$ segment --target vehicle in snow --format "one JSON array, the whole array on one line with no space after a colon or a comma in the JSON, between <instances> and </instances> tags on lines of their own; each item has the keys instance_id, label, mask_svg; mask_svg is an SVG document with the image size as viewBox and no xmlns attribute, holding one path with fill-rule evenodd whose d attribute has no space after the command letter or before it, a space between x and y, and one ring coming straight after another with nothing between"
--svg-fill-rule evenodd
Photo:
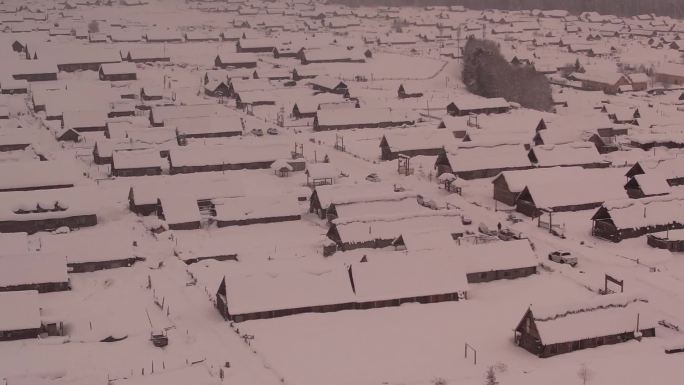
<instances>
[{"instance_id":1,"label":"vehicle in snow","mask_svg":"<svg viewBox=\"0 0 684 385\"><path fill-rule=\"evenodd\" d=\"M548 254L548 259L561 264L568 264L573 267L577 266L578 262L577 257L573 256L570 252L566 251L562 251L554 251Z\"/></svg>"},{"instance_id":2,"label":"vehicle in snow","mask_svg":"<svg viewBox=\"0 0 684 385\"><path fill-rule=\"evenodd\" d=\"M256 128L251 130L251 133L256 136L263 136L264 134L262 129Z\"/></svg>"},{"instance_id":3,"label":"vehicle in snow","mask_svg":"<svg viewBox=\"0 0 684 385\"><path fill-rule=\"evenodd\" d=\"M380 182L381 180L379 176L375 173L370 173L372 174L367 175L365 179L372 182Z\"/></svg>"},{"instance_id":4,"label":"vehicle in snow","mask_svg":"<svg viewBox=\"0 0 684 385\"><path fill-rule=\"evenodd\" d=\"M267 133L270 135L278 135L279 133L278 129L273 127L267 129Z\"/></svg>"},{"instance_id":5,"label":"vehicle in snow","mask_svg":"<svg viewBox=\"0 0 684 385\"><path fill-rule=\"evenodd\" d=\"M461 217L461 221L463 225L471 225L472 223L472 219L469 217L465 215L462 215Z\"/></svg>"}]
</instances>

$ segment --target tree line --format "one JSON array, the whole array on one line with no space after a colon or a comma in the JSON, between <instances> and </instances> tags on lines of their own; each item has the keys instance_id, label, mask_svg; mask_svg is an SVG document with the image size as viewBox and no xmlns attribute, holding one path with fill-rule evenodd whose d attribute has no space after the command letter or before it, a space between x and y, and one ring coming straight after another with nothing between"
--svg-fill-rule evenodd
<instances>
[{"instance_id":1,"label":"tree line","mask_svg":"<svg viewBox=\"0 0 684 385\"><path fill-rule=\"evenodd\" d=\"M513 65L506 60L500 52L497 44L492 41L469 38L464 48L463 57L462 80L469 92L488 98L502 97L509 101L515 102L524 107L545 111L552 111L553 103L551 93L551 88L545 76L537 71L530 65Z\"/></svg>"},{"instance_id":2,"label":"tree line","mask_svg":"<svg viewBox=\"0 0 684 385\"><path fill-rule=\"evenodd\" d=\"M684 2L680 0L330 0L334 3L345 4L349 6L415 6L444 5L462 5L469 9L482 10L486 9L519 10L539 9L543 10L556 9L566 10L574 14L593 11L603 14L610 14L620 16L633 16L641 14L654 13L658 15L679 18L684 17Z\"/></svg>"}]
</instances>

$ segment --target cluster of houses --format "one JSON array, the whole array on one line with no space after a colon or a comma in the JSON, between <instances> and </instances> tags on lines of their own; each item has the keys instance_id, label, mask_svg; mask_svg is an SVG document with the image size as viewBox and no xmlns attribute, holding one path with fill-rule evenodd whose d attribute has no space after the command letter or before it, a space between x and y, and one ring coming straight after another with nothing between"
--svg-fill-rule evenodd
<instances>
[{"instance_id":1,"label":"cluster of houses","mask_svg":"<svg viewBox=\"0 0 684 385\"><path fill-rule=\"evenodd\" d=\"M539 259L528 239L500 240L473 235L474 227L461 211L432 207L423 195L369 175L366 182L340 183L341 165L319 160L321 153L303 155L302 140L349 157L356 150L336 141L343 138L368 144L377 155L366 162L370 170L397 161L399 174L415 172L407 162L428 159L430 187L491 181L493 201L532 219L557 213L591 210L587 228L595 238L615 242L643 236L653 248L683 251L684 163L677 151L684 147L680 111L684 65L673 61L639 69L613 65L629 47L621 39L648 50L678 55L684 24L647 14L628 19L591 12L573 15L565 11L473 12L458 6L434 6L409 14L396 7L350 9L329 4L190 1L185 6L205 13L223 13L227 27L163 28L129 20L98 20L101 31L90 31L79 10L105 6L146 7L144 0L125 0L115 3L68 0L39 11L3 6L0 50L9 59L0 65L0 228L0 313L0 340L63 334L63 324L42 314L40 294L71 289L70 274L131 266L144 259L136 246L103 250L76 247L78 234L104 237L103 225L117 220L103 215L97 192L124 185L124 215L137 216L146 231L174 233L173 255L188 265L209 259L233 265L243 263L233 246L216 240L191 248L181 239L196 230L240 229L255 225L312 223L325 237L316 247L330 264L277 267L246 273L227 268L220 278L214 306L227 321L240 322L309 313L323 313L466 300L476 284L539 275ZM583 304L562 304L552 309L531 305L515 328L515 344L541 357L656 335L644 298L609 294ZM475 36L496 39L513 65L532 66L551 80L557 114L534 112L501 97L476 97L446 82L445 90L430 89L460 56L465 39ZM424 56L444 66L426 79L382 78L383 55L410 60ZM302 193L254 194L241 178L258 174L286 186L286 175L300 172ZM46 240L37 251L31 240L61 232L61 240ZM661 104L660 95L678 91L677 100ZM12 117L33 127L8 127ZM375 33L359 32L368 26L376 27ZM650 151L668 154L649 159ZM483 244L464 245L475 238Z\"/></svg>"}]
</instances>

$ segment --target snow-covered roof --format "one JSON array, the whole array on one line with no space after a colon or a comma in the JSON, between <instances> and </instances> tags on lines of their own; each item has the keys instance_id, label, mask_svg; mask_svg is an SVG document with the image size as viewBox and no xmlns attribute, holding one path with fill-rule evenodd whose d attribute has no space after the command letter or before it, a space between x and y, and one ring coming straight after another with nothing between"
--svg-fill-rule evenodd
<instances>
[{"instance_id":1,"label":"snow-covered roof","mask_svg":"<svg viewBox=\"0 0 684 385\"><path fill-rule=\"evenodd\" d=\"M640 187L642 191L646 196L667 194L671 191L671 187L668 183L666 178L662 175L656 172L652 172L645 174L639 174L634 176L634 178Z\"/></svg>"},{"instance_id":2,"label":"snow-covered roof","mask_svg":"<svg viewBox=\"0 0 684 385\"><path fill-rule=\"evenodd\" d=\"M103 110L93 111L64 111L63 113L63 127L66 129L71 129L78 130L79 128L98 127L106 127L107 112Z\"/></svg>"},{"instance_id":3,"label":"snow-covered roof","mask_svg":"<svg viewBox=\"0 0 684 385\"><path fill-rule=\"evenodd\" d=\"M227 302L229 306L230 313L234 315L282 309L296 309L305 307L351 303L354 299L347 269L343 266L335 266L328 268L314 267L300 271L265 271L260 273L246 274L230 274L225 275Z\"/></svg>"},{"instance_id":4,"label":"snow-covered roof","mask_svg":"<svg viewBox=\"0 0 684 385\"><path fill-rule=\"evenodd\" d=\"M681 196L671 195L662 196L638 199L627 199L605 202L603 206L608 212L612 221L617 229L641 228L651 226L672 224L673 223L682 223L682 218L681 213L684 212L684 200Z\"/></svg>"},{"instance_id":5,"label":"snow-covered roof","mask_svg":"<svg viewBox=\"0 0 684 385\"><path fill-rule=\"evenodd\" d=\"M448 160L453 172L462 172L491 169L498 169L532 167L532 164L523 145L503 145L491 147L459 148L453 153L447 153Z\"/></svg>"},{"instance_id":6,"label":"snow-covered roof","mask_svg":"<svg viewBox=\"0 0 684 385\"><path fill-rule=\"evenodd\" d=\"M100 66L100 70L102 71L104 75L108 75L131 74L135 74L137 71L135 64L130 62L123 62L119 63L104 63Z\"/></svg>"},{"instance_id":7,"label":"snow-covered roof","mask_svg":"<svg viewBox=\"0 0 684 385\"><path fill-rule=\"evenodd\" d=\"M455 246L448 249L448 255L463 260L468 273L477 273L498 270L505 270L532 267L536 266L540 262L532 249L529 241L525 239L520 240L502 241L497 241L478 245L464 246Z\"/></svg>"},{"instance_id":8,"label":"snow-covered roof","mask_svg":"<svg viewBox=\"0 0 684 385\"><path fill-rule=\"evenodd\" d=\"M402 232L400 238L397 238L397 242L401 239L407 251L412 253L432 250L446 251L455 248L456 244L453 238L449 232L445 230L441 231L425 231L421 229L407 229L406 231Z\"/></svg>"},{"instance_id":9,"label":"snow-covered roof","mask_svg":"<svg viewBox=\"0 0 684 385\"><path fill-rule=\"evenodd\" d=\"M578 171L574 176L566 174L564 178L531 181L526 186L537 208L551 209L555 207L601 203L612 200L628 198L624 186L624 177L621 169L597 169L589 173Z\"/></svg>"},{"instance_id":10,"label":"snow-covered roof","mask_svg":"<svg viewBox=\"0 0 684 385\"><path fill-rule=\"evenodd\" d=\"M524 170L503 171L495 180L499 178L504 178L510 192L521 192L527 185L536 182L534 181L544 180L549 181L556 178L560 179L573 177L579 173L586 172L590 170L585 170L578 166L573 167L561 167L539 168L535 168Z\"/></svg>"},{"instance_id":11,"label":"snow-covered roof","mask_svg":"<svg viewBox=\"0 0 684 385\"><path fill-rule=\"evenodd\" d=\"M0 287L7 287L28 284L59 283L68 282L67 268L65 258L61 256L29 254L9 256L0 257Z\"/></svg>"},{"instance_id":12,"label":"snow-covered roof","mask_svg":"<svg viewBox=\"0 0 684 385\"><path fill-rule=\"evenodd\" d=\"M334 165L330 163L311 163L307 165L305 173L308 177L312 179L334 179L340 175L340 170Z\"/></svg>"},{"instance_id":13,"label":"snow-covered roof","mask_svg":"<svg viewBox=\"0 0 684 385\"><path fill-rule=\"evenodd\" d=\"M583 142L575 142L566 144L534 146L531 150L537 160L536 164L540 167L547 167L571 165L602 164L606 162L601 156L593 143Z\"/></svg>"},{"instance_id":14,"label":"snow-covered roof","mask_svg":"<svg viewBox=\"0 0 684 385\"><path fill-rule=\"evenodd\" d=\"M405 194L395 192L392 186L380 183L361 183L357 184L345 184L317 186L315 189L318 199L322 208L327 209L332 204L342 204L346 203L370 201L391 200L401 199L405 198Z\"/></svg>"},{"instance_id":15,"label":"snow-covered roof","mask_svg":"<svg viewBox=\"0 0 684 385\"><path fill-rule=\"evenodd\" d=\"M165 125L175 126L179 135L195 135L240 132L241 133L243 129L242 125L242 121L240 117L236 115L232 116L224 116L218 117L214 116L210 116L183 118L167 119L164 121Z\"/></svg>"},{"instance_id":16,"label":"snow-covered roof","mask_svg":"<svg viewBox=\"0 0 684 385\"><path fill-rule=\"evenodd\" d=\"M41 327L41 317L38 297L39 297L38 291L32 290L27 291L0 292L0 311L4 314L0 318L0 331L13 331L31 329L37 329Z\"/></svg>"},{"instance_id":17,"label":"snow-covered roof","mask_svg":"<svg viewBox=\"0 0 684 385\"><path fill-rule=\"evenodd\" d=\"M155 167L162 168L166 162L160 156L158 149L146 149L144 150L128 150L114 151L112 157L113 167L120 170L123 169L148 168Z\"/></svg>"},{"instance_id":18,"label":"snow-covered roof","mask_svg":"<svg viewBox=\"0 0 684 385\"><path fill-rule=\"evenodd\" d=\"M354 218L349 217L332 220L343 243L358 243L378 239L393 240L399 237L403 232L413 229L421 229L428 231L446 230L454 234L463 232L463 227L461 223L461 217L456 212L427 210L391 214L358 217Z\"/></svg>"},{"instance_id":19,"label":"snow-covered roof","mask_svg":"<svg viewBox=\"0 0 684 385\"><path fill-rule=\"evenodd\" d=\"M656 327L656 321L651 315L642 299L627 294L611 294L597 297L584 303L577 303L547 307L530 306L542 344L546 345L620 334L636 331L637 326L637 315L639 315L639 330Z\"/></svg>"},{"instance_id":20,"label":"snow-covered roof","mask_svg":"<svg viewBox=\"0 0 684 385\"><path fill-rule=\"evenodd\" d=\"M223 164L239 164L259 162L272 162L278 159L291 157L287 147L280 145L246 146L230 145L193 145L176 148L170 150L170 159L173 167L190 166L220 165Z\"/></svg>"},{"instance_id":21,"label":"snow-covered roof","mask_svg":"<svg viewBox=\"0 0 684 385\"><path fill-rule=\"evenodd\" d=\"M369 258L367 262L354 263L351 267L357 302L367 302L464 292L468 289L464 264L462 260L442 255L426 255L419 258L409 255L397 255L390 258Z\"/></svg>"},{"instance_id":22,"label":"snow-covered roof","mask_svg":"<svg viewBox=\"0 0 684 385\"><path fill-rule=\"evenodd\" d=\"M214 200L216 212L215 218L220 221L236 221L301 215L303 213L295 198L291 196L285 196L283 197L248 197L230 198L218 200Z\"/></svg>"},{"instance_id":23,"label":"snow-covered roof","mask_svg":"<svg viewBox=\"0 0 684 385\"><path fill-rule=\"evenodd\" d=\"M176 193L169 191L159 198L164 216L165 221L169 224L179 224L199 222L201 218L197 200L194 196Z\"/></svg>"},{"instance_id":24,"label":"snow-covered roof","mask_svg":"<svg viewBox=\"0 0 684 385\"><path fill-rule=\"evenodd\" d=\"M317 110L316 117L319 126L328 126L332 127L339 126L349 126L384 123L396 123L407 122L411 124L416 121L418 117L415 112L408 110L400 110L388 108L357 108L353 109L331 110Z\"/></svg>"},{"instance_id":25,"label":"snow-covered roof","mask_svg":"<svg viewBox=\"0 0 684 385\"><path fill-rule=\"evenodd\" d=\"M396 152L408 150L425 149L434 149L443 147L448 144L455 144L455 140L453 134L449 131L442 131L417 129L413 130L393 131L385 133L383 136L389 146L391 151Z\"/></svg>"},{"instance_id":26,"label":"snow-covered roof","mask_svg":"<svg viewBox=\"0 0 684 385\"><path fill-rule=\"evenodd\" d=\"M8 162L0 164L0 190L21 189L38 189L43 187L58 186L66 187L76 184L79 178L78 165L72 161L21 161L19 162Z\"/></svg>"},{"instance_id":27,"label":"snow-covered roof","mask_svg":"<svg viewBox=\"0 0 684 385\"><path fill-rule=\"evenodd\" d=\"M336 203L333 204L338 215L338 219L343 220L348 218L371 217L375 216L382 217L388 213L392 213L396 215L412 212L420 212L428 210L418 204L415 193L405 192L401 193L397 193L394 199L366 200L354 202Z\"/></svg>"}]
</instances>

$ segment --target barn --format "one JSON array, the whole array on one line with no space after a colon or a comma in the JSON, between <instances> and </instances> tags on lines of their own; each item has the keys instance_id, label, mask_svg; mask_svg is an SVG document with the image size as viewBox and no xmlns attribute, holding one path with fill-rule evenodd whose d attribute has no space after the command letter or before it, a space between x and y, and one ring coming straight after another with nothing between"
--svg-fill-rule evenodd
<instances>
[{"instance_id":1,"label":"barn","mask_svg":"<svg viewBox=\"0 0 684 385\"><path fill-rule=\"evenodd\" d=\"M579 350L626 342L638 338L655 336L655 320L651 318L644 300L623 294L612 294L599 297L582 303L545 306L530 306L515 329L515 343L531 353L544 358Z\"/></svg>"}]
</instances>

